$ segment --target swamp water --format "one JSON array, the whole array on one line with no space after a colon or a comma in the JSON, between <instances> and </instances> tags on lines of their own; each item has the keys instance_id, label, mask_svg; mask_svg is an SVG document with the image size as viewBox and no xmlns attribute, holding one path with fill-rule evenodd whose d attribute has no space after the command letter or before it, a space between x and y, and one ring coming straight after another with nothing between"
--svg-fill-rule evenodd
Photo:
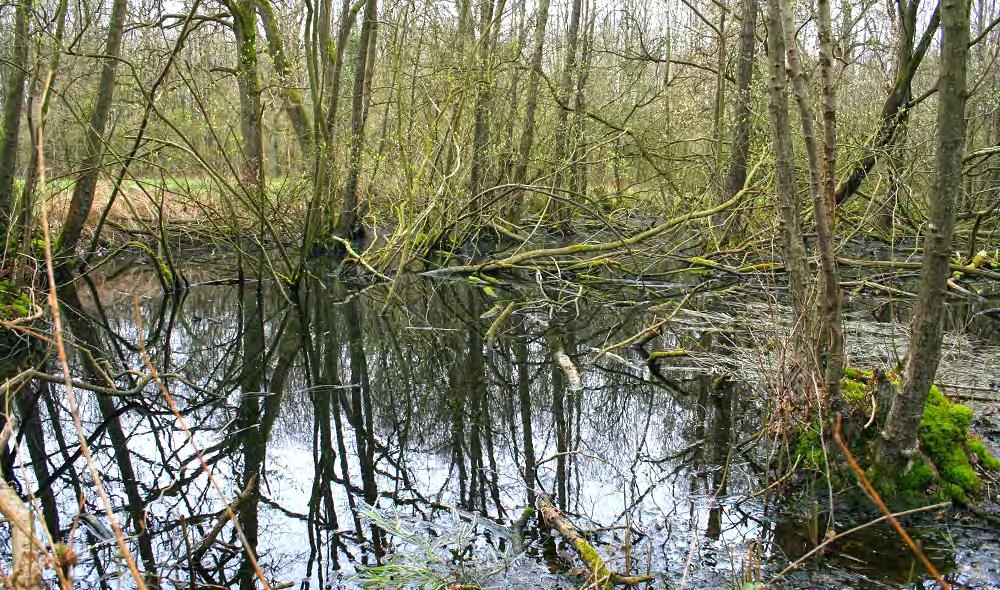
<instances>
[{"instance_id":1,"label":"swamp water","mask_svg":"<svg viewBox=\"0 0 1000 590\"><path fill-rule=\"evenodd\" d=\"M354 287L318 278L296 295L268 282L225 283L237 274L230 265L190 260L186 274L196 286L182 297L162 297L154 274L129 263L63 289L64 326L72 341L92 355L73 353L74 378L96 384L95 364L127 391L149 373L142 356L149 356L170 392L173 409L155 383L147 383L138 395L111 397L77 388L92 452L127 534L135 556L142 571L155 571L163 587L252 587L256 574L231 523L211 542L204 542L230 502L269 582L297 587L387 587L404 579L426 587L577 588L587 584L574 556L529 519L524 527L514 524L536 492L550 495L619 572L655 575L654 588L734 588L749 580L766 581L815 546L829 515L825 486L805 500L793 495L761 495L774 442L759 434L782 350L782 311L770 288L697 275L660 283L603 283L597 288L484 285L409 277L396 286ZM75 574L89 585L131 586L82 458L61 386L35 384L27 393L41 421L24 429L48 455L47 518L71 538L81 555ZM776 588L920 588L934 585L892 530L879 524L845 540L774 584ZM997 449L1000 396L1000 321L986 312L982 306L953 305L940 382L974 398L977 430ZM1000 536L984 522L948 511L913 516L903 522L950 581L972 588L1000 588ZM905 350L906 309L860 294L847 305L848 357L854 366L886 366ZM833 518L838 532L873 518L869 506L838 506ZM25 493L38 490L39 473L23 450L11 465ZM598 358L599 351L669 317L657 335ZM522 302L493 334L488 328L511 300ZM680 349L691 354L645 363L649 352ZM561 368L552 351L563 350L580 374ZM205 476L198 454L211 469L214 483ZM4 528L3 555L10 555Z\"/></svg>"}]
</instances>

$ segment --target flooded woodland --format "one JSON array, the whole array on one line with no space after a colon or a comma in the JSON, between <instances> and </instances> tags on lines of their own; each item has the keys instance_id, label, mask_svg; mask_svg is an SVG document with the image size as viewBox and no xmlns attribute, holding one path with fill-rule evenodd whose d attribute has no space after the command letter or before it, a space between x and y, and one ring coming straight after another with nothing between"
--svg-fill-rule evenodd
<instances>
[{"instance_id":1,"label":"flooded woodland","mask_svg":"<svg viewBox=\"0 0 1000 590\"><path fill-rule=\"evenodd\" d=\"M143 573L164 587L254 586L258 568L273 587L423 587L574 588L587 584L570 550L525 510L545 495L571 519L618 572L651 577L650 587L728 588L756 581L791 588L919 588L926 577L916 559L884 522L834 542L810 558L829 521L840 532L878 517L877 512L841 489L831 506L825 486L767 430L768 392L776 387L790 311L776 286L709 273L665 273L662 279L593 281L584 295L568 285L507 281L486 289L469 281L408 277L391 297L387 285L360 285L336 279L322 268L293 294L266 280L237 281L232 263L201 255L182 265L195 285L182 294L161 295L153 271L123 259L61 291L64 328L78 346L71 365L90 452ZM77 548L76 580L89 586L118 587L129 577L94 495L61 385L45 377L19 391L20 452L6 463L22 493L36 501L46 526ZM975 426L995 445L999 434L996 402L981 403L1000 381L1000 329L988 303L950 306L946 350L939 380L980 410ZM1000 548L994 525L954 513L945 504L904 522L948 579L963 587L989 588L1000 584ZM854 296L844 306L852 362L869 366L890 365L907 342L896 321L909 310L886 299ZM793 461L809 491L774 480ZM669 317L661 329L625 346L614 346L656 322ZM490 331L497 312L513 302L519 307L499 329ZM147 363L156 368L163 394L149 381ZM227 525L227 503L243 533ZM111 387L94 387L103 374L111 378ZM242 544L255 547L256 567Z\"/></svg>"},{"instance_id":2,"label":"flooded woodland","mask_svg":"<svg viewBox=\"0 0 1000 590\"><path fill-rule=\"evenodd\" d=\"M484 589L678 590L1000 589L1000 2L980 0L2 0L0 12L0 589Z\"/></svg>"},{"instance_id":3,"label":"flooded woodland","mask_svg":"<svg viewBox=\"0 0 1000 590\"><path fill-rule=\"evenodd\" d=\"M160 295L154 273L126 259L62 292L64 327L81 347L73 364L85 432L92 438L91 453L144 572L165 586L254 584L256 574L235 531L224 525L228 502L268 581L306 587L360 587L408 580L421 587L571 588L581 585L571 554L524 512L542 493L574 519L619 571L652 576L654 586L729 587L750 580L768 581L820 542L827 518L841 531L874 517L869 506L837 501L835 510L800 491L760 494L772 481L771 463L792 460L764 428L768 390L779 371L782 331L790 312L772 285L687 273L653 281L608 281L580 293L541 284L506 282L487 291L464 280L407 279L390 300L386 285L354 286L320 272L291 297L267 281L218 281L235 273L224 261L189 260L191 280L212 283L177 295ZM77 576L88 585L118 587L125 570L90 488L61 388L46 379L20 392L17 408L34 419L21 425L23 455L8 463L24 493L36 498L46 523L80 548ZM922 587L920 565L884 524L837 542L781 580L781 588ZM979 589L999 585L997 530L987 523L949 516L944 508L906 521L909 529L950 579ZM1000 378L1000 330L983 305L962 304L948 310L949 342L941 379L958 393L994 391ZM906 342L894 319L907 311L889 302L856 297L847 304L845 330L852 338L851 360L868 365L891 363ZM657 317L671 318L659 333L601 355L602 350L646 328ZM514 301L524 302L503 327L489 334L490 314ZM995 402L976 421L995 443L998 432ZM142 369L152 361L170 398L159 396ZM112 377L116 392L86 390L101 371ZM577 369L567 374L552 355L561 350ZM650 360L651 352L680 350L687 354Z\"/></svg>"}]
</instances>

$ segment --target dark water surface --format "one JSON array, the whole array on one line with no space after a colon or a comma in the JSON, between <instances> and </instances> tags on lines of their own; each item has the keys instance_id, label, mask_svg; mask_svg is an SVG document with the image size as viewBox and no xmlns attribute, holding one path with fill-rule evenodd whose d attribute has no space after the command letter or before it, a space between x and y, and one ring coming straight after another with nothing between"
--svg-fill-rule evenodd
<instances>
[{"instance_id":1,"label":"dark water surface","mask_svg":"<svg viewBox=\"0 0 1000 590\"><path fill-rule=\"evenodd\" d=\"M232 500L243 532L257 550L260 567L271 583L303 588L386 586L391 578L421 587L576 588L585 585L573 556L529 520L523 528L513 524L536 494L550 494L617 570L657 576L653 588L733 588L748 580L767 580L814 546L829 514L825 486L810 495L756 495L774 479L763 468L782 452L761 425L784 346L784 311L768 285L738 284L725 277L695 276L652 284L606 283L585 289L406 278L396 286L352 287L320 276L294 294L269 281L195 286L181 298L163 297L149 270L124 263L89 281L78 281L61 292L75 379L102 384L101 371L127 391L149 373L143 353L162 375L172 402L151 382L136 395L104 396L79 388L85 432L141 570L156 573L163 587L253 587L256 574L231 523L211 542L203 542ZM26 427L22 450L9 466L26 492L37 491L50 526L70 535L82 554L76 574L91 583L131 586L118 551L104 538L106 519L82 458L61 385L36 385L23 395L40 420ZM876 526L840 543L774 587L807 588L933 587L892 529ZM1000 542L987 523L948 510L904 520L948 579L973 588L1000 588ZM997 399L1000 380L1000 323L981 310L997 306L961 304L952 307L941 382L973 397ZM848 308L849 357L857 366L886 366L904 352L907 311L873 294L856 294ZM187 274L194 284L237 276L229 263L189 261ZM976 402L977 429L997 448L998 402ZM870 519L868 507L838 507L834 515L838 532ZM598 351L663 320L658 334L599 358ZM691 354L646 363L649 352L678 348ZM555 362L560 349L574 362L580 381ZM493 334L489 326L512 300L518 305ZM31 457L49 455L43 470ZM199 454L213 473L206 478Z\"/></svg>"}]
</instances>

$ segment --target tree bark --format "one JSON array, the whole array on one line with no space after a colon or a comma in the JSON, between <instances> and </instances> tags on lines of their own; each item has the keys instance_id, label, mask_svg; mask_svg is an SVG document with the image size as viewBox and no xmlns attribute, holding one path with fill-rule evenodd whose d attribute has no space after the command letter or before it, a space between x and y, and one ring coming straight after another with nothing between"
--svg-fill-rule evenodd
<instances>
[{"instance_id":1,"label":"tree bark","mask_svg":"<svg viewBox=\"0 0 1000 590\"><path fill-rule=\"evenodd\" d=\"M477 45L480 57L474 112L473 151L471 160L470 183L470 193L473 200L470 206L471 210L478 213L480 206L478 197L485 186L486 169L489 158L487 151L489 147L491 133L489 115L494 87L494 77L491 69L496 38L499 32L499 17L494 23L494 14L503 15L503 0L499 0L499 4L495 10L493 0L480 0L480 37Z\"/></svg>"},{"instance_id":2,"label":"tree bark","mask_svg":"<svg viewBox=\"0 0 1000 590\"><path fill-rule=\"evenodd\" d=\"M797 45L791 7L786 0L781 2L781 15L785 37L787 65L800 117L810 174L810 191L816 228L819 256L820 276L817 302L822 320L816 335L819 347L820 373L825 376L825 389L832 399L839 400L840 384L840 374L832 374L843 354L842 329L840 322L840 291L834 247L834 226L830 217L830 200L824 188L830 184L824 181L824 169L831 167L823 162L829 155L824 147L824 160L821 159L817 143L816 130L806 77ZM824 98L824 146L828 141L826 130L831 124L827 111L832 89L825 89ZM830 51L828 42L823 52Z\"/></svg>"},{"instance_id":3,"label":"tree bark","mask_svg":"<svg viewBox=\"0 0 1000 590\"><path fill-rule=\"evenodd\" d=\"M308 154L312 147L312 124L304 106L301 91L295 85L295 78L290 61L285 53L283 39L270 0L257 0L256 5L257 12L260 16L268 47L275 71L281 81L281 93L286 114L294 130L304 154Z\"/></svg>"},{"instance_id":4,"label":"tree bark","mask_svg":"<svg viewBox=\"0 0 1000 590\"><path fill-rule=\"evenodd\" d=\"M825 380L827 388L836 404L840 403L839 394L844 362L844 351L841 298L833 240L836 230L835 210L837 125L833 62L834 45L832 26L830 0L817 0L819 40L820 49L819 54L820 85L821 99L820 106L823 134L823 149L821 185L824 211L823 218L816 214L817 226L821 221L826 224L827 242L819 244L821 255L821 269L824 284L822 301L827 333L824 338L825 354Z\"/></svg>"},{"instance_id":5,"label":"tree bark","mask_svg":"<svg viewBox=\"0 0 1000 590\"><path fill-rule=\"evenodd\" d=\"M778 192L780 237L783 257L787 270L791 303L795 317L798 334L796 340L801 343L803 333L809 333L810 316L807 312L807 292L810 281L810 274L803 237L799 201L797 197L793 147L790 130L788 107L788 81L785 66L785 42L779 0L767 0L767 51L769 75L768 92L768 106ZM799 362L806 362L807 358L800 358ZM799 349L799 357L805 351Z\"/></svg>"},{"instance_id":6,"label":"tree bark","mask_svg":"<svg viewBox=\"0 0 1000 590\"><path fill-rule=\"evenodd\" d=\"M881 459L890 465L901 466L916 448L918 431L924 408L939 362L943 331L944 299L950 270L949 259L954 230L956 197L962 190L963 154L965 135L966 80L969 34L969 8L967 0L941 0L940 11L942 36L941 63L938 84L938 101L935 177L929 216L924 232L924 253L918 297L911 319L909 355L901 389L894 393L882 441Z\"/></svg>"},{"instance_id":7,"label":"tree bark","mask_svg":"<svg viewBox=\"0 0 1000 590\"><path fill-rule=\"evenodd\" d=\"M577 76L577 54L582 8L582 0L573 0L571 10L569 28L567 34L567 52L560 87L560 103L567 106L571 104L570 100L573 93L574 81ZM562 188L565 168L570 165L567 156L569 151L571 128L569 121L569 112L566 107L558 109L554 156L555 170L553 184L556 190ZM561 229L565 230L569 228L570 212L565 203L559 202L554 205L556 222Z\"/></svg>"}]
</instances>

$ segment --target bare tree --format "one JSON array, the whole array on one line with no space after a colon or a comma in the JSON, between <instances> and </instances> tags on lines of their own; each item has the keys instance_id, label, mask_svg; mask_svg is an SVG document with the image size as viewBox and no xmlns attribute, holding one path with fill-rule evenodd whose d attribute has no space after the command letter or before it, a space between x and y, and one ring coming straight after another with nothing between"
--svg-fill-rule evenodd
<instances>
[{"instance_id":1,"label":"bare tree","mask_svg":"<svg viewBox=\"0 0 1000 590\"><path fill-rule=\"evenodd\" d=\"M928 395L939 364L943 331L944 298L950 271L950 255L953 239L957 196L962 192L963 160L965 137L966 82L969 38L969 6L967 0L942 0L940 8L940 24L942 33L941 68L938 83L937 135L935 157L935 179L932 191L930 214L924 230L923 257L918 298L911 317L910 346L902 387L894 394L883 435L881 457L888 465L903 466L915 451L919 427Z\"/></svg>"}]
</instances>

